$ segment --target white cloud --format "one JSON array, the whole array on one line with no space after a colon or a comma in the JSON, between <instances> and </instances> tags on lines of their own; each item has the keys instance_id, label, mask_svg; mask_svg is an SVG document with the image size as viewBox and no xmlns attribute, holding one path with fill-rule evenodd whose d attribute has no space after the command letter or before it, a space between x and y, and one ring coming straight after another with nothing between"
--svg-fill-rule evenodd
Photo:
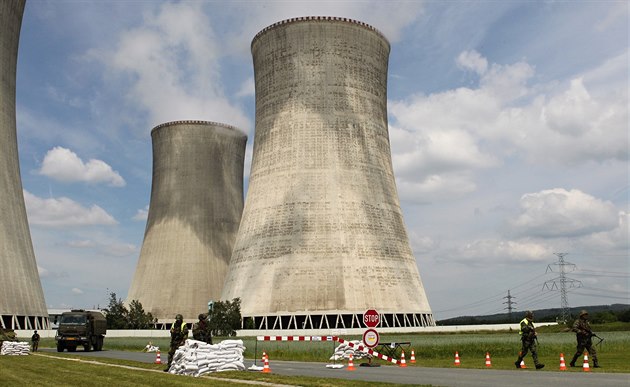
<instances>
[{"instance_id":1,"label":"white cloud","mask_svg":"<svg viewBox=\"0 0 630 387\"><path fill-rule=\"evenodd\" d=\"M559 188L522 195L520 203L521 207L521 214L508 222L512 231L519 235L547 238L562 237L573 237L582 236L598 232L609 231L618 226L618 213L614 205L610 202L601 200L575 189L569 191Z\"/></svg>"},{"instance_id":2,"label":"white cloud","mask_svg":"<svg viewBox=\"0 0 630 387\"><path fill-rule=\"evenodd\" d=\"M93 205L89 208L84 207L80 204L66 197L45 199L40 198L24 190L24 195L28 218L30 224L47 227L81 226L96 225L114 225L118 222L103 209L97 205Z\"/></svg>"},{"instance_id":3,"label":"white cloud","mask_svg":"<svg viewBox=\"0 0 630 387\"><path fill-rule=\"evenodd\" d=\"M76 248L90 248L96 246L96 243L90 240L78 240L76 241L72 241L68 242L68 246Z\"/></svg>"},{"instance_id":4,"label":"white cloud","mask_svg":"<svg viewBox=\"0 0 630 387\"><path fill-rule=\"evenodd\" d=\"M101 250L104 254L112 256L121 257L137 254L140 251L136 245L128 243L114 243L112 244L104 245Z\"/></svg>"},{"instance_id":5,"label":"white cloud","mask_svg":"<svg viewBox=\"0 0 630 387\"><path fill-rule=\"evenodd\" d=\"M49 270L46 269L38 265L37 264L38 273L40 277L40 278L44 278L49 276L50 274Z\"/></svg>"},{"instance_id":6,"label":"white cloud","mask_svg":"<svg viewBox=\"0 0 630 387\"><path fill-rule=\"evenodd\" d=\"M61 147L55 147L49 150L44 158L39 173L59 181L68 182L74 182L79 181L96 184L97 183L106 183L111 186L122 187L126 184L123 178L106 163L100 160L92 159L85 163L71 150Z\"/></svg>"},{"instance_id":7,"label":"white cloud","mask_svg":"<svg viewBox=\"0 0 630 387\"><path fill-rule=\"evenodd\" d=\"M107 66L112 77L121 80L119 86L128 89L123 90L129 104L149 112L151 127L167 121L182 120L207 120L227 123L246 130L252 125L242 110L230 102L224 93L219 64L222 54L218 40L206 15L202 10L203 2L184 2L182 3L167 3L161 6L157 12L147 12L143 25L121 33L118 44L114 52L103 52L91 51L90 56L101 59Z\"/></svg>"},{"instance_id":8,"label":"white cloud","mask_svg":"<svg viewBox=\"0 0 630 387\"><path fill-rule=\"evenodd\" d=\"M627 92L622 91L627 83L626 64L617 58L606 62L582 77L576 77L567 84L529 84L535 77L534 67L523 61L508 65L490 64L477 51L464 51L455 59L459 68L474 70L479 76L479 86L475 88L462 87L428 95L417 94L403 100L389 101L392 160L399 185L401 198L412 198L432 187L437 196L452 197L454 186L461 185L461 194L476 190L475 177L481 170L502 165L505 160L519 158L531 163L550 163L560 165L610 160L623 162L628 156L628 125ZM453 176L460 177L460 184L442 184L439 182L452 182ZM596 95L589 92L585 80L589 80Z\"/></svg>"},{"instance_id":9,"label":"white cloud","mask_svg":"<svg viewBox=\"0 0 630 387\"><path fill-rule=\"evenodd\" d=\"M593 100L584 86L582 78L572 79L569 89L562 94L552 98L547 105L543 108L542 115L544 122L553 130L566 135L581 135L588 131L591 123L596 120L600 110L597 105Z\"/></svg>"},{"instance_id":10,"label":"white cloud","mask_svg":"<svg viewBox=\"0 0 630 387\"><path fill-rule=\"evenodd\" d=\"M533 241L509 241L490 239L484 240L477 240L459 248L456 253L451 258L469 263L475 263L486 264L489 262L498 263L521 262L535 262L548 260L552 252L548 247Z\"/></svg>"},{"instance_id":11,"label":"white cloud","mask_svg":"<svg viewBox=\"0 0 630 387\"><path fill-rule=\"evenodd\" d=\"M630 212L620 211L618 215L618 222L617 227L609 231L605 231L594 233L583 238L580 242L583 246L587 246L588 249L596 251L618 251L626 255L630 248L630 232L629 228L630 218Z\"/></svg>"},{"instance_id":12,"label":"white cloud","mask_svg":"<svg viewBox=\"0 0 630 387\"><path fill-rule=\"evenodd\" d=\"M148 205L143 209L138 209L136 213L132 218L133 220L138 221L145 221L148 219L148 215L149 205Z\"/></svg>"},{"instance_id":13,"label":"white cloud","mask_svg":"<svg viewBox=\"0 0 630 387\"><path fill-rule=\"evenodd\" d=\"M237 97L244 97L255 96L255 81L253 77L249 77L249 78L242 82L241 86L239 90L236 94Z\"/></svg>"},{"instance_id":14,"label":"white cloud","mask_svg":"<svg viewBox=\"0 0 630 387\"><path fill-rule=\"evenodd\" d=\"M463 69L471 70L475 72L480 75L484 74L488 68L488 64L487 59L483 57L475 50L465 51L460 54L457 59L456 62L459 67Z\"/></svg>"},{"instance_id":15,"label":"white cloud","mask_svg":"<svg viewBox=\"0 0 630 387\"><path fill-rule=\"evenodd\" d=\"M83 290L80 289L75 287L76 288L72 288L71 291L72 293L77 294L79 295L84 293Z\"/></svg>"}]
</instances>

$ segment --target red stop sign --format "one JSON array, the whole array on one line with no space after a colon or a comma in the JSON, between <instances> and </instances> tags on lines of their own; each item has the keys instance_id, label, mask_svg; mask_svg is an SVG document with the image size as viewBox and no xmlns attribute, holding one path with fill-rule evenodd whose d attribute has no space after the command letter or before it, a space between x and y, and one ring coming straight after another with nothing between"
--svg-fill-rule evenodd
<instances>
[{"instance_id":1,"label":"red stop sign","mask_svg":"<svg viewBox=\"0 0 630 387\"><path fill-rule=\"evenodd\" d=\"M373 309L369 309L364 313L363 317L363 321L366 326L370 328L374 328L378 326L380 322L380 316L377 311Z\"/></svg>"}]
</instances>

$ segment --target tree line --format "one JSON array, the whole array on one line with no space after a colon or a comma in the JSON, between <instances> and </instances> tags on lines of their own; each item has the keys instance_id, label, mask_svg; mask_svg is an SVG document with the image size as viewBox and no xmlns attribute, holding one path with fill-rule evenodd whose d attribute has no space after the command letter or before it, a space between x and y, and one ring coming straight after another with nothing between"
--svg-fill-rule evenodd
<instances>
[{"instance_id":1,"label":"tree line","mask_svg":"<svg viewBox=\"0 0 630 387\"><path fill-rule=\"evenodd\" d=\"M158 320L149 312L145 312L140 301L136 300L132 300L127 308L122 299L118 298L115 292L110 292L109 297L108 306L103 310L106 315L107 329L155 329ZM236 298L231 301L220 301L214 302L212 311L208 313L208 322L214 336L235 336L237 330L241 329L241 322L240 299ZM200 310L200 314L206 312Z\"/></svg>"}]
</instances>

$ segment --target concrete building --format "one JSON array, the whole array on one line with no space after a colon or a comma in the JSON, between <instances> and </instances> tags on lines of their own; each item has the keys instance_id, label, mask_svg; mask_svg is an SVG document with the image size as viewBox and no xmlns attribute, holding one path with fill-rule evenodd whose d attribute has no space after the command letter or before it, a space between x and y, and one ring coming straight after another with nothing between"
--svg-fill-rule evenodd
<instances>
[{"instance_id":1,"label":"concrete building","mask_svg":"<svg viewBox=\"0 0 630 387\"><path fill-rule=\"evenodd\" d=\"M140 301L145 311L150 312L161 322L168 323L173 321L176 314L181 313L187 321L196 320L199 313L206 312L208 300L219 300L243 208L243 171L245 148L247 136L236 128L218 123L202 121L177 121L158 125L151 132L153 147L153 177L150 203L144 239L138 263L127 298L128 303L134 300Z\"/></svg>"},{"instance_id":2,"label":"concrete building","mask_svg":"<svg viewBox=\"0 0 630 387\"><path fill-rule=\"evenodd\" d=\"M48 329L49 323L45 301L32 244L27 218L20 174L16 130L16 80L18 45L25 0L0 1L0 180L0 303L1 327L12 329Z\"/></svg>"},{"instance_id":3,"label":"concrete building","mask_svg":"<svg viewBox=\"0 0 630 387\"><path fill-rule=\"evenodd\" d=\"M381 315L381 327L419 327L435 325L403 221L392 168L387 119L387 71L390 46L385 37L371 26L353 20L330 17L306 17L282 21L266 28L255 36L251 46L255 73L256 113L254 151L248 193L222 299L240 297L244 328L260 329L325 329L363 327L362 314L368 309L376 309Z\"/></svg>"}]
</instances>

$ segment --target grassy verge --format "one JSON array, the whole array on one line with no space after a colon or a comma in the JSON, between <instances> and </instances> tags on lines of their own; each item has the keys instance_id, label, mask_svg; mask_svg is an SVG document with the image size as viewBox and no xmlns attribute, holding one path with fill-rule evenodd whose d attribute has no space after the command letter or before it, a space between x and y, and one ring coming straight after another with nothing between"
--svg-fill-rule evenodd
<instances>
[{"instance_id":1,"label":"grassy verge","mask_svg":"<svg viewBox=\"0 0 630 387\"><path fill-rule=\"evenodd\" d=\"M95 363L105 363L135 367L140 369L132 369L51 358L47 356L33 355L29 356L0 356L0 382L3 387L24 386L78 386L87 387L108 385L115 386L154 386L158 385L179 386L197 386L201 385L216 386L243 386L248 385L238 380L252 380L283 385L293 385L321 387L335 386L348 387L367 387L374 384L370 382L350 381L340 379L284 376L275 374L266 374L251 372L224 372L198 378L184 377L161 372L163 366L126 361L104 359L100 359ZM95 362L95 359L72 354L71 357ZM70 357L66 354L53 354L54 357ZM399 386L395 384L382 384L389 386Z\"/></svg>"}]
</instances>

